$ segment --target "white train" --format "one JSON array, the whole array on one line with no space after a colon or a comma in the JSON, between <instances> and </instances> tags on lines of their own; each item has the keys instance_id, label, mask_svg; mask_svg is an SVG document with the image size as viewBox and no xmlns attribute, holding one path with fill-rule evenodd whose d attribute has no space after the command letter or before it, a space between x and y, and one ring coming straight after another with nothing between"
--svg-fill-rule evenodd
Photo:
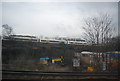
<instances>
[{"instance_id":1,"label":"white train","mask_svg":"<svg viewBox=\"0 0 120 81\"><path fill-rule=\"evenodd\" d=\"M65 44L69 44L80 45L84 45L88 43L84 40L83 40L76 38L41 38L34 36L30 36L16 35L12 35L9 37L13 40L20 41L28 41L35 42L48 43L61 44L61 43Z\"/></svg>"},{"instance_id":2,"label":"white train","mask_svg":"<svg viewBox=\"0 0 120 81\"><path fill-rule=\"evenodd\" d=\"M29 36L17 35L12 35L9 37L13 40L20 41L29 41L34 42L38 42L40 40L36 37L34 36Z\"/></svg>"}]
</instances>

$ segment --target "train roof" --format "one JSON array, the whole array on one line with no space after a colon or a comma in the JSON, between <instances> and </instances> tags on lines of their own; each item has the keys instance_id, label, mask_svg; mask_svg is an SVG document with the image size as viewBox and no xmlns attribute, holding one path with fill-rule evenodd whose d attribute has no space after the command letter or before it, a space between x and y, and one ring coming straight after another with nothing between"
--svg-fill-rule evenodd
<instances>
[{"instance_id":1,"label":"train roof","mask_svg":"<svg viewBox=\"0 0 120 81\"><path fill-rule=\"evenodd\" d=\"M107 54L116 55L120 55L120 53L105 53Z\"/></svg>"},{"instance_id":2,"label":"train roof","mask_svg":"<svg viewBox=\"0 0 120 81\"><path fill-rule=\"evenodd\" d=\"M84 51L80 53L84 54L93 54L93 52L86 51Z\"/></svg>"},{"instance_id":3,"label":"train roof","mask_svg":"<svg viewBox=\"0 0 120 81\"><path fill-rule=\"evenodd\" d=\"M10 36L17 37L28 37L37 38L35 36L23 35L12 35Z\"/></svg>"}]
</instances>

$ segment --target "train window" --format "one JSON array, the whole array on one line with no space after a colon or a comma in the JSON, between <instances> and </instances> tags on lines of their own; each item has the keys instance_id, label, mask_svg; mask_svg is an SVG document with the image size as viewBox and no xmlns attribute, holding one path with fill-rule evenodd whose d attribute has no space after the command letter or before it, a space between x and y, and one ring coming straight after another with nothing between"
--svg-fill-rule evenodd
<instances>
[{"instance_id":1,"label":"train window","mask_svg":"<svg viewBox=\"0 0 120 81\"><path fill-rule=\"evenodd\" d=\"M60 41L50 41L48 42L58 43Z\"/></svg>"},{"instance_id":2,"label":"train window","mask_svg":"<svg viewBox=\"0 0 120 81\"><path fill-rule=\"evenodd\" d=\"M85 57L86 55L87 54L83 54L81 55Z\"/></svg>"},{"instance_id":3,"label":"train window","mask_svg":"<svg viewBox=\"0 0 120 81\"><path fill-rule=\"evenodd\" d=\"M46 40L41 40L41 42L46 42Z\"/></svg>"}]
</instances>

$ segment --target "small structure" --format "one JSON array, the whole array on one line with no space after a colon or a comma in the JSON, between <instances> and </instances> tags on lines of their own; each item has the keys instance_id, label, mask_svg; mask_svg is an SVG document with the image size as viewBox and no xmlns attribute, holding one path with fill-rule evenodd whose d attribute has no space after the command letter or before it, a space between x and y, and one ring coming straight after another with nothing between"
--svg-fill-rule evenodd
<instances>
[{"instance_id":1,"label":"small structure","mask_svg":"<svg viewBox=\"0 0 120 81\"><path fill-rule=\"evenodd\" d=\"M74 58L73 61L73 67L79 67L80 65L80 59Z\"/></svg>"},{"instance_id":2,"label":"small structure","mask_svg":"<svg viewBox=\"0 0 120 81\"><path fill-rule=\"evenodd\" d=\"M63 64L64 60L65 59L61 56L60 58L47 58L49 57L44 58L40 58L40 64Z\"/></svg>"},{"instance_id":3,"label":"small structure","mask_svg":"<svg viewBox=\"0 0 120 81\"><path fill-rule=\"evenodd\" d=\"M87 71L92 71L90 72L94 71L94 68L93 67L89 67L88 66Z\"/></svg>"},{"instance_id":4,"label":"small structure","mask_svg":"<svg viewBox=\"0 0 120 81\"><path fill-rule=\"evenodd\" d=\"M93 52L83 51L84 52L76 53L75 52L74 57L72 61L73 61L73 68L74 68L77 69L75 68L83 70L91 71L95 70L93 68L95 63L94 58L94 53Z\"/></svg>"},{"instance_id":5,"label":"small structure","mask_svg":"<svg viewBox=\"0 0 120 81\"><path fill-rule=\"evenodd\" d=\"M48 64L48 62L49 58L40 58L40 64Z\"/></svg>"},{"instance_id":6,"label":"small structure","mask_svg":"<svg viewBox=\"0 0 120 81\"><path fill-rule=\"evenodd\" d=\"M59 58L55 58L57 59L52 59L52 63L54 64L55 63L61 63L61 59Z\"/></svg>"}]
</instances>

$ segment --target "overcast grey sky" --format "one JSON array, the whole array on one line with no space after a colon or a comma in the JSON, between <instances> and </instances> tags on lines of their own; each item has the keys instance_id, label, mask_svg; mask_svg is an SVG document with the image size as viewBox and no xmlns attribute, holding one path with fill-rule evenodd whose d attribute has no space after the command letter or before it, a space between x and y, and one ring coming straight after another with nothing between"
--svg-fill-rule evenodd
<instances>
[{"instance_id":1,"label":"overcast grey sky","mask_svg":"<svg viewBox=\"0 0 120 81\"><path fill-rule=\"evenodd\" d=\"M15 34L30 35L41 36L39 35L48 36L77 36L77 37L82 35L83 18L92 17L97 15L100 13L111 13L109 14L113 17L113 21L116 25L117 28L117 26L118 20L117 22L118 14L118 3L116 2L3 2L2 5L2 24L7 24L12 27L13 27Z\"/></svg>"}]
</instances>

